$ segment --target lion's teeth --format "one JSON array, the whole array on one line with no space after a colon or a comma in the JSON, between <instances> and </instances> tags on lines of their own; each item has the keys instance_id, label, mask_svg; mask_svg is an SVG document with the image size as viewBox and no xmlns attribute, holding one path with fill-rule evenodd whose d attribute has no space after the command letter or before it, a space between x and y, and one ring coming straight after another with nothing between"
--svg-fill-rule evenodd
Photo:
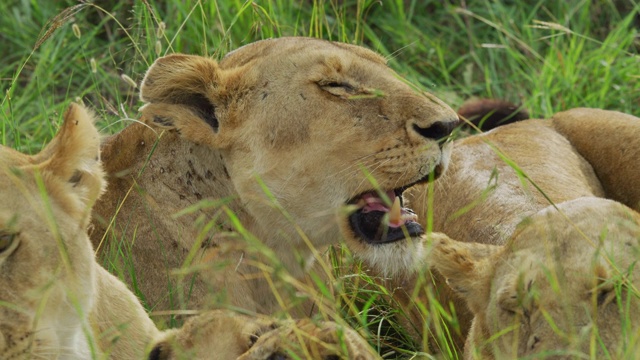
<instances>
[{"instance_id":1,"label":"lion's teeth","mask_svg":"<svg viewBox=\"0 0 640 360\"><path fill-rule=\"evenodd\" d=\"M389 220L390 224L397 224L401 222L402 220L402 215L400 202L400 198L396 197L392 206L389 212Z\"/></svg>"}]
</instances>

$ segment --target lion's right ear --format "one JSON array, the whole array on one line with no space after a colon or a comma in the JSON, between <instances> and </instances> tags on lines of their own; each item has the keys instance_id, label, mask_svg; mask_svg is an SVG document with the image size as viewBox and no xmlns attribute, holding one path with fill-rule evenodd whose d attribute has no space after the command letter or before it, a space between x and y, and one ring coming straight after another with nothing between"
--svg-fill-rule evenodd
<instances>
[{"instance_id":1,"label":"lion's right ear","mask_svg":"<svg viewBox=\"0 0 640 360\"><path fill-rule=\"evenodd\" d=\"M221 91L221 72L216 62L208 58L194 55L172 54L156 60L148 70L141 84L141 99L146 103L141 109L142 121L155 128L176 130L184 137L194 142L207 144L217 148L220 144L216 141L221 125L216 115L216 95Z\"/></svg>"},{"instance_id":2,"label":"lion's right ear","mask_svg":"<svg viewBox=\"0 0 640 360\"><path fill-rule=\"evenodd\" d=\"M488 305L492 278L495 266L503 248L499 246L456 241L445 237L435 239L429 261L430 265L447 279L447 284L457 293L465 299L472 312L477 313Z\"/></svg>"}]
</instances>

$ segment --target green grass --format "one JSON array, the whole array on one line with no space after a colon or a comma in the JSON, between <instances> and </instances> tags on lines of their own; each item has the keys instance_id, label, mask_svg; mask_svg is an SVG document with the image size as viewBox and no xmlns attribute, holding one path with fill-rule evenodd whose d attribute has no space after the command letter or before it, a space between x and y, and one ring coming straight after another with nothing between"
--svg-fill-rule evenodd
<instances>
[{"instance_id":1,"label":"green grass","mask_svg":"<svg viewBox=\"0 0 640 360\"><path fill-rule=\"evenodd\" d=\"M149 65L160 55L173 52L207 54L219 57L238 46L267 37L293 35L315 36L365 45L387 56L392 67L411 81L439 95L455 107L471 96L502 98L525 104L534 116L544 117L563 109L580 106L601 107L639 115L640 81L637 30L639 24L638 5L633 1L580 1L550 2L546 1L508 2L478 1L463 8L454 3L434 1L256 1L176 1L159 4L140 1L100 1L100 6L69 1L43 2L10 0L1 4L0 36L3 42L0 71L2 144L31 152L40 148L54 133L66 103L78 97L100 112L105 133L113 133L127 124L122 118L135 118L139 102L136 89L122 79L123 73L138 83Z\"/></svg>"},{"instance_id":2,"label":"green grass","mask_svg":"<svg viewBox=\"0 0 640 360\"><path fill-rule=\"evenodd\" d=\"M310 0L234 1L99 1L95 4L66 1L9 0L0 2L0 59L0 143L31 154L39 150L54 136L67 103L78 99L94 109L101 118L100 126L104 134L115 133L135 119L140 103L137 90L126 78L138 84L149 65L158 57L173 52L204 54L219 58L232 49L262 38L296 35L311 36L364 45L385 55L394 69L411 82L439 96L455 108L472 96L507 99L522 104L536 117L547 117L558 111L574 107L596 107L621 111L640 116L640 43L637 30L640 25L640 4L636 1L471 1L466 2L402 0L363 0L341 1ZM369 311L345 311L352 323L368 329L381 340L376 346L388 356L412 356L421 346L412 342L394 319L397 312L384 296L388 292L365 274L340 285L346 294L336 305L349 309L351 304ZM110 248L110 258L119 265L110 268L122 277L136 277L127 250L127 239L109 239L118 246ZM437 336L449 357L457 357L449 347L445 328ZM438 313L437 304L422 307L425 314Z\"/></svg>"}]
</instances>

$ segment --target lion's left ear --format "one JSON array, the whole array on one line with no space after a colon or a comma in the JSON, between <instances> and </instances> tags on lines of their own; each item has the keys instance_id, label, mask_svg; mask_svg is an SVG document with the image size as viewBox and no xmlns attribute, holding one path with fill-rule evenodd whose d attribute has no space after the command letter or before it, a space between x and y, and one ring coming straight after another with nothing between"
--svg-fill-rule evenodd
<instances>
[{"instance_id":1,"label":"lion's left ear","mask_svg":"<svg viewBox=\"0 0 640 360\"><path fill-rule=\"evenodd\" d=\"M201 56L178 54L172 54L156 60L148 70L141 84L141 99L146 103L141 109L142 121L155 128L177 130L181 136L197 143L201 143L216 147L221 147L219 132L221 124L216 114L215 94L219 92L221 85L221 71L214 60Z\"/></svg>"},{"instance_id":2,"label":"lion's left ear","mask_svg":"<svg viewBox=\"0 0 640 360\"><path fill-rule=\"evenodd\" d=\"M62 127L52 141L38 154L33 157L51 195L55 196L62 192L73 197L75 203L81 205L77 210L82 214L88 214L87 208L94 203L104 190L105 186L105 176L101 164L99 155L100 145L100 136L94 125L94 117L87 109L77 104L71 104L65 114ZM63 184L65 190L59 190L59 184Z\"/></svg>"}]
</instances>

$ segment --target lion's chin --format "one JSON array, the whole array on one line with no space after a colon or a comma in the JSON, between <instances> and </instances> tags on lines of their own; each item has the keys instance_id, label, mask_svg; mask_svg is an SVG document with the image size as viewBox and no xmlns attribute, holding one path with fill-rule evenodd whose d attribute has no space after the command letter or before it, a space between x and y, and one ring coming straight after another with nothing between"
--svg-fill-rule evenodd
<instances>
[{"instance_id":1,"label":"lion's chin","mask_svg":"<svg viewBox=\"0 0 640 360\"><path fill-rule=\"evenodd\" d=\"M366 265L374 269L381 275L385 277L394 278L412 274L422 268L426 254L423 237L414 237L403 240L378 246L363 245L357 255Z\"/></svg>"}]
</instances>

